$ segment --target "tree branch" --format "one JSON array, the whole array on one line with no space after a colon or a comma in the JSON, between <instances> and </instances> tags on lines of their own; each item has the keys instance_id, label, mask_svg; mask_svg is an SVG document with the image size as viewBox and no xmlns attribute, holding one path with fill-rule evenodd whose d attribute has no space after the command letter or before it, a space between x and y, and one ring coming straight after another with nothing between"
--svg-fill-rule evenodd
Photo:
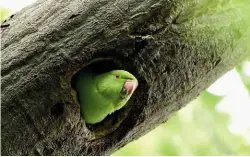
<instances>
[{"instance_id":1,"label":"tree branch","mask_svg":"<svg viewBox=\"0 0 250 157\"><path fill-rule=\"evenodd\" d=\"M1 126L2 134L2 155L108 155L129 142L143 135L168 119L174 113L194 99L206 88L220 76L231 69L245 57L249 55L249 30L249 14L245 14L250 5L242 0L242 4L237 5L237 13L228 2L199 3L195 1L175 0L40 0L12 16L1 25L2 50L1 55L2 63L1 104L2 122ZM139 81L139 87L125 108L106 118L102 123L95 125L87 125L80 116L80 110L74 87L74 75L86 65L98 71L108 71L114 69L124 69L135 75ZM217 6L227 8L219 10Z\"/></svg>"}]
</instances>

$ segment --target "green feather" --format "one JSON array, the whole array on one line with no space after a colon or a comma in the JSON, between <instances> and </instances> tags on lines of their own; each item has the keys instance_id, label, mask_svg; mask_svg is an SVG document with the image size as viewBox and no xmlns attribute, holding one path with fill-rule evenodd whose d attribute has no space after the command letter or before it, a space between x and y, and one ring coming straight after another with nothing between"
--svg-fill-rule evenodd
<instances>
[{"instance_id":1,"label":"green feather","mask_svg":"<svg viewBox=\"0 0 250 157\"><path fill-rule=\"evenodd\" d=\"M80 72L77 77L76 82L76 88L78 95L78 99L80 104L81 114L85 121L90 124L94 124L102 121L106 116L123 107L127 102L130 98L138 84L137 79L133 75L126 71L122 70L115 70L108 72L100 74L96 74L89 70L85 70ZM131 93L126 89L133 89L131 88L125 88L125 82L133 82L133 86L135 83L135 87Z\"/></svg>"}]
</instances>

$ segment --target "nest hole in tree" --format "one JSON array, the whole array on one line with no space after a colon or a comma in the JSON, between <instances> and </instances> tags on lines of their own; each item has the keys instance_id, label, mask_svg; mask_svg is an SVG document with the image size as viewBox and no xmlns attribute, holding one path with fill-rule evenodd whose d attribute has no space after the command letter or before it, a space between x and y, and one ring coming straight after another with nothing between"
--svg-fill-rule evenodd
<instances>
[{"instance_id":1,"label":"nest hole in tree","mask_svg":"<svg viewBox=\"0 0 250 157\"><path fill-rule=\"evenodd\" d=\"M86 124L86 125L89 130L90 131L95 134L95 138L99 138L104 136L112 132L118 128L122 122L126 117L129 111L129 101L124 107L107 116L104 120L96 124ZM109 58L110 59L98 59L92 62L88 65L84 67L73 76L71 80L71 85L74 90L75 90L76 86L76 79L78 74L82 71L87 69L99 74L114 70L127 70L128 72L128 69L124 67L122 63L119 61L118 60Z\"/></svg>"}]
</instances>

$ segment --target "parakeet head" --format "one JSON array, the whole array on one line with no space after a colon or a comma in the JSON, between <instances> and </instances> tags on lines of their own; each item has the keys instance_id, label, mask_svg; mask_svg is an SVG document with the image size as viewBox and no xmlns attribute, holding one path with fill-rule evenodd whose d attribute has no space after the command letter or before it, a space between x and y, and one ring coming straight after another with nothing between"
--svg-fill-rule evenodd
<instances>
[{"instance_id":1,"label":"parakeet head","mask_svg":"<svg viewBox=\"0 0 250 157\"><path fill-rule=\"evenodd\" d=\"M98 92L100 92L100 94L106 99L111 101L114 106L114 111L119 109L124 106L131 96L137 87L138 86L138 82L136 78L130 73L126 71L122 70L112 70L114 71L107 72L103 74L99 75L97 75L95 79L97 87Z\"/></svg>"}]
</instances>

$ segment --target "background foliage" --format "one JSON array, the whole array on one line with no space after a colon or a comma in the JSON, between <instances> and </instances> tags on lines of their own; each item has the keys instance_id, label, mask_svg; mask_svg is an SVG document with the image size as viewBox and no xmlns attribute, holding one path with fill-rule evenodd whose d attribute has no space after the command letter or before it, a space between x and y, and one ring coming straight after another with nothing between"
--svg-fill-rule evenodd
<instances>
[{"instance_id":1,"label":"background foliage","mask_svg":"<svg viewBox=\"0 0 250 157\"><path fill-rule=\"evenodd\" d=\"M250 155L250 151L249 146L246 141L242 136L233 134L229 131L228 127L230 116L227 114L216 111L216 104L223 99L223 97L219 97L205 91L199 97L186 107L179 112L174 116L166 123L160 126L138 140L133 142L116 152L114 155L172 155L170 156L179 155L246 155Z\"/></svg>"},{"instance_id":2,"label":"background foliage","mask_svg":"<svg viewBox=\"0 0 250 157\"><path fill-rule=\"evenodd\" d=\"M112 155L250 155L250 137L248 142L246 138L250 136L250 128L245 129L244 135L240 131L236 134L231 131L229 126L232 122L233 117L232 113L226 111L226 109L220 111L218 108L218 104L224 100L226 96L218 96L207 90L202 93L199 97L184 108L170 119L167 123L163 124L144 136L137 140L132 142L119 150ZM247 92L241 94L246 94L249 100L250 86L250 58L236 67L236 72L239 76ZM11 14L10 10L1 7L1 22ZM238 123L250 123L243 113ZM233 105L238 105L242 103L241 99L236 97L233 102ZM242 111L249 114L250 110L244 111L244 108L239 107L239 115ZM246 105L250 106L250 104Z\"/></svg>"}]
</instances>

